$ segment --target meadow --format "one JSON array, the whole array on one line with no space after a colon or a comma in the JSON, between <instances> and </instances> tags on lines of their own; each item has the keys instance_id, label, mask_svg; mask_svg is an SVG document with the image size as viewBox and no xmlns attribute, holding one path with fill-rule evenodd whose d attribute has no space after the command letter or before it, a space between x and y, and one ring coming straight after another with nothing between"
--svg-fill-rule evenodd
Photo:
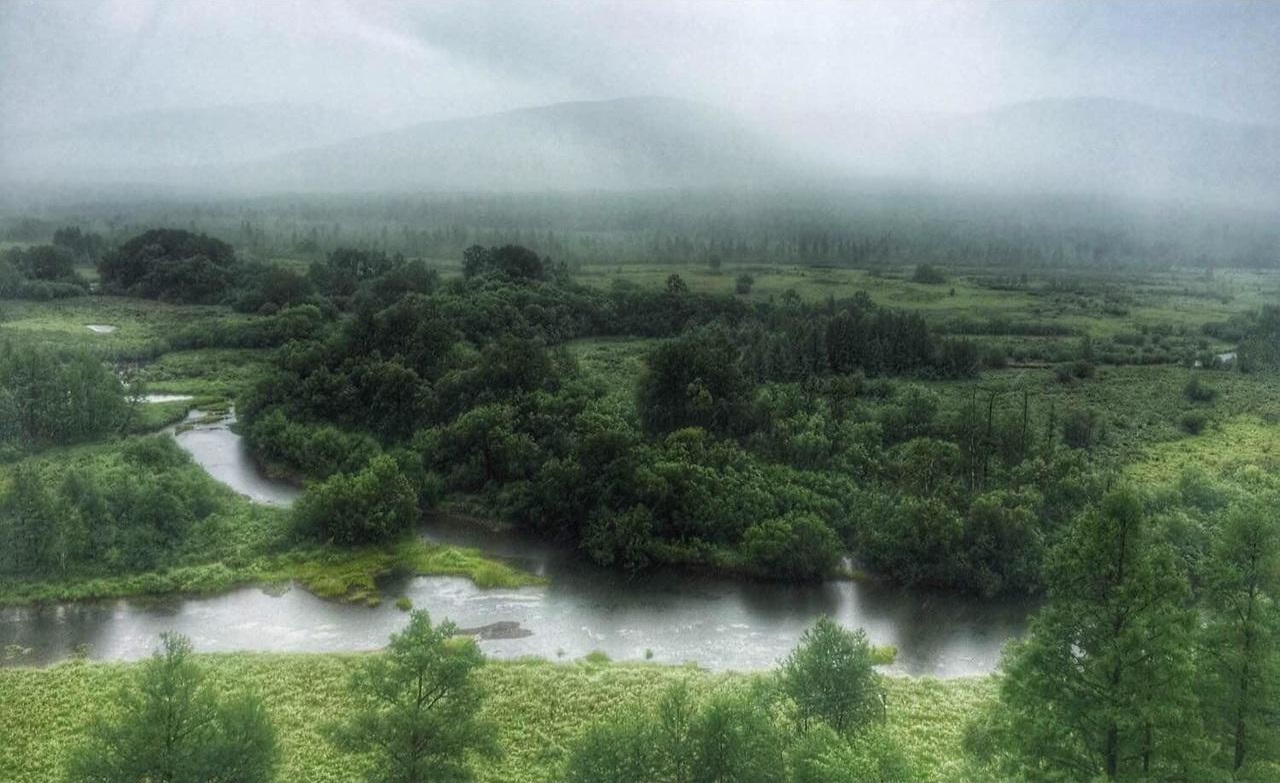
<instances>
[{"instance_id":1,"label":"meadow","mask_svg":"<svg viewBox=\"0 0 1280 783\"><path fill-rule=\"evenodd\" d=\"M481 713L495 722L503 756L477 764L477 779L485 783L547 783L558 780L571 743L593 722L648 706L672 683L683 679L699 690L739 686L760 675L710 673L699 668L602 662L598 660L561 663L533 660L488 663L478 677L486 697ZM262 697L279 733L282 763L277 779L299 783L348 783L359 773L353 759L336 752L324 737L325 721L344 714L350 704L346 681L361 655L242 654L199 655L211 683L224 690L249 689ZM9 783L43 783L57 778L69 748L100 707L103 694L114 693L131 675L133 664L80 662L41 668L0 668L0 749L0 778ZM888 677L887 726L927 781L982 780L986 774L965 762L961 746L965 721L994 697L994 680L987 678L945 680Z\"/></svg>"}]
</instances>

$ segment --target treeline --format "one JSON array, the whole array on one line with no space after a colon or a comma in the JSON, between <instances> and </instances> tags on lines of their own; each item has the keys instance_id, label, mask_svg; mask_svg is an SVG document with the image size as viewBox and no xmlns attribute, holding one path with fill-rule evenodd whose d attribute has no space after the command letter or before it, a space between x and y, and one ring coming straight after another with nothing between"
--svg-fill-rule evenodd
<instances>
[{"instance_id":1,"label":"treeline","mask_svg":"<svg viewBox=\"0 0 1280 783\"><path fill-rule=\"evenodd\" d=\"M1002 267L1275 267L1276 228L1252 215L1173 208L1156 212L1128 209L1124 205L1077 199L826 191L779 193L678 192L617 194L429 195L414 197L323 196L196 202L101 203L46 209L46 218L10 217L3 234L16 241L47 241L58 224L77 223L118 243L154 225L172 225L209 233L261 257L304 254L315 258L351 246L425 258L459 258L467 246L517 244L571 264L603 259L703 264L714 258L740 263L835 264L862 267L931 265Z\"/></svg>"},{"instance_id":2,"label":"treeline","mask_svg":"<svg viewBox=\"0 0 1280 783\"><path fill-rule=\"evenodd\" d=\"M184 552L211 545L230 560L237 542L218 539L228 506L226 496L169 436L130 439L115 447L84 452L58 461L39 459L15 463L7 469L0 504L0 577L38 581L115 576L157 570L184 564Z\"/></svg>"},{"instance_id":3,"label":"treeline","mask_svg":"<svg viewBox=\"0 0 1280 783\"><path fill-rule=\"evenodd\" d=\"M61 353L34 345L6 341L0 344L0 449L16 451L34 445L65 444L90 440L115 432L126 422L128 410L121 382L100 360L86 352Z\"/></svg>"},{"instance_id":4,"label":"treeline","mask_svg":"<svg viewBox=\"0 0 1280 783\"><path fill-rule=\"evenodd\" d=\"M1072 515L1101 485L1084 454L1099 439L1100 423L1088 410L1052 410L1026 395L978 391L960 409L943 413L935 395L873 376L886 370L928 377L971 374L977 362L971 347L934 336L918 318L880 310L862 299L809 306L796 302L750 307L732 297L697 297L673 277L665 290L596 292L577 288L555 268L511 248L511 269L497 250L473 252L470 278L404 296L385 308L370 292L381 275L363 280L346 302L355 309L324 339L292 343L279 353L278 371L241 402L246 436L261 458L317 479L335 476L328 507L338 507L368 482L352 482L379 453L390 457L423 506L447 496L476 499L491 512L580 547L598 561L638 569L657 562L708 563L782 578L811 579L833 572L845 552L869 570L893 579L994 593L1040 589L1044 554ZM675 335L652 348L636 394L636 417L600 406L602 390L589 385L557 342L592 333L616 334L623 329ZM373 540L386 526L336 533L323 521L308 526L324 539Z\"/></svg>"},{"instance_id":5,"label":"treeline","mask_svg":"<svg viewBox=\"0 0 1280 783\"><path fill-rule=\"evenodd\" d=\"M1276 524L1274 490L1256 474L1237 487L1218 485L1198 477L1184 477L1177 504L1172 497L1144 497L1128 487L1114 490L1076 517L1047 558L1048 601L1032 620L1029 636L1006 650L1000 681L1000 699L970 727L965 747L1006 780L1271 780L1280 772L1280 723L1276 721L1280 694L1280 525Z\"/></svg>"}]
</instances>

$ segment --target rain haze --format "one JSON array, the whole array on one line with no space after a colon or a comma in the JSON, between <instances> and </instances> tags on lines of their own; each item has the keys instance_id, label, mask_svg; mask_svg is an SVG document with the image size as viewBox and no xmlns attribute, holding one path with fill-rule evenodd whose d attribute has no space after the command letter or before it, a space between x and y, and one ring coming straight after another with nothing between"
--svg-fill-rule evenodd
<instances>
[{"instance_id":1,"label":"rain haze","mask_svg":"<svg viewBox=\"0 0 1280 783\"><path fill-rule=\"evenodd\" d=\"M307 191L609 190L869 180L959 184L1243 203L1272 200L1280 177L1280 7L1269 3L633 2L175 2L164 0L17 2L0 8L0 119L5 139L0 174L22 183L148 182L198 190Z\"/></svg>"}]
</instances>

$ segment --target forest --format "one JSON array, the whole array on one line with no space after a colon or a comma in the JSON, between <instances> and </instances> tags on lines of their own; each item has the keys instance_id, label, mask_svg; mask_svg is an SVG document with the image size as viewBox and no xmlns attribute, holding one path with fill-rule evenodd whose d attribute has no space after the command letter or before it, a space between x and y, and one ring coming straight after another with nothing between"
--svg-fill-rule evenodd
<instances>
[{"instance_id":1,"label":"forest","mask_svg":"<svg viewBox=\"0 0 1280 783\"><path fill-rule=\"evenodd\" d=\"M169 633L145 662L25 666L23 644L9 644L0 673L1 775L17 781L454 779L580 781L1267 780L1280 772L1280 527L1276 519L1280 280L1266 269L1155 269L1121 263L1046 266L934 255L911 266L797 249L814 263L763 266L732 250L589 265L517 244L468 245L446 262L390 242L299 248L292 238L270 251L182 228L152 228L121 238L92 220L45 230L25 220L1 256L0 273L0 604L19 608L82 598L215 594L244 584L299 585L322 598L376 607L391 574L460 575L483 587L536 591L547 579L502 556L421 539L424 520L451 513L510 528L573 552L584 564L644 579L676 571L797 585L852 582L1024 601L1033 608L1027 633L1008 642L996 674L953 681L884 674L896 653L829 619L817 619L773 670L728 674L592 655L570 662L493 660L450 619L415 610L384 652L365 655L196 654L187 638ZM258 504L218 483L175 437L229 417L259 471L301 492L288 508ZM57 718L53 693L92 719L72 725ZM545 688L565 689L572 706L548 703ZM19 705L35 698L41 710L19 718ZM162 728L161 710L189 729ZM301 683L323 684L310 702Z\"/></svg>"}]
</instances>

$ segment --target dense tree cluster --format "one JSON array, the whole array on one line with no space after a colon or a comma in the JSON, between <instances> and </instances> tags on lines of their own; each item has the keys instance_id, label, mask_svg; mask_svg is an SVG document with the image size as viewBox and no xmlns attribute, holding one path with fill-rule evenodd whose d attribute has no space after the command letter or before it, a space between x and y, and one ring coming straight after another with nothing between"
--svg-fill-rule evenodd
<instances>
[{"instance_id":1,"label":"dense tree cluster","mask_svg":"<svg viewBox=\"0 0 1280 783\"><path fill-rule=\"evenodd\" d=\"M10 298L44 300L84 295L88 290L88 283L75 270L76 256L61 245L52 244L10 249L0 256L0 298Z\"/></svg>"},{"instance_id":2,"label":"dense tree cluster","mask_svg":"<svg viewBox=\"0 0 1280 783\"><path fill-rule=\"evenodd\" d=\"M103 291L181 303L219 303L233 285L238 261L232 247L219 239L178 229L152 229L128 240L103 257L98 265Z\"/></svg>"},{"instance_id":3,"label":"dense tree cluster","mask_svg":"<svg viewBox=\"0 0 1280 783\"><path fill-rule=\"evenodd\" d=\"M366 294L384 261L343 252L347 268L370 270L345 301L351 313L320 338L295 341L279 351L277 370L240 403L247 439L267 462L346 486L376 454L387 453L397 466L385 478L412 486L425 506L443 492L477 495L495 512L551 536L577 543L595 560L637 568L657 562L708 562L781 578L814 580L832 572L846 550L873 569L904 581L951 585L990 592L1036 589L1042 550L1070 498L1041 487L1080 469L1001 407L978 415L977 406L952 420L939 417L936 400L910 388L888 404L866 402L895 388L871 375L963 376L975 371L973 346L936 337L920 318L878 308L864 298L809 306L793 300L751 307L732 297L701 297L676 284L654 293L623 286L607 293L578 287L517 248L471 251L472 274L463 280L400 294L392 303ZM671 336L651 350L636 394L639 428L624 414L607 412L559 343L585 335ZM306 525L324 538L360 541L317 522Z\"/></svg>"},{"instance_id":4,"label":"dense tree cluster","mask_svg":"<svg viewBox=\"0 0 1280 783\"><path fill-rule=\"evenodd\" d=\"M216 536L224 498L172 438L160 436L127 441L122 448L55 463L46 460L19 463L10 470L0 504L0 539L7 543L0 551L0 577L21 577L44 580L74 576L107 576L163 568L181 563L184 546L197 535Z\"/></svg>"},{"instance_id":5,"label":"dense tree cluster","mask_svg":"<svg viewBox=\"0 0 1280 783\"><path fill-rule=\"evenodd\" d=\"M86 352L61 353L35 345L6 343L0 344L0 448L14 448L26 444L65 444L93 439L117 430L124 421L127 409L121 382L101 361Z\"/></svg>"},{"instance_id":6,"label":"dense tree cluster","mask_svg":"<svg viewBox=\"0 0 1280 783\"><path fill-rule=\"evenodd\" d=\"M1274 522L1274 496L1256 496L1184 479L1182 509L1171 513L1167 500L1144 498L1132 489L1118 488L1074 519L1047 559L1048 601L1033 619L1030 635L1007 650L998 705L971 730L970 749L994 762L1009 778L1042 780L1271 779L1280 768L1280 729L1276 722L1276 685L1280 677L1280 530Z\"/></svg>"}]
</instances>

